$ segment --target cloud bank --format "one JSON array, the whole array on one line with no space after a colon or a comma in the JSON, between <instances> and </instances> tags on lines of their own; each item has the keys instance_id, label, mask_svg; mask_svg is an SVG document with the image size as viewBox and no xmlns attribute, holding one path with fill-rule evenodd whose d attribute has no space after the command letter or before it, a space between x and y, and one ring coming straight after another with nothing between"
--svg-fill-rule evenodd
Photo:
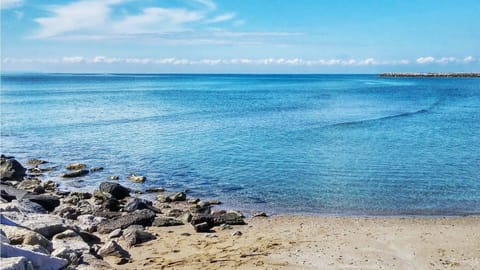
<instances>
[{"instance_id":1,"label":"cloud bank","mask_svg":"<svg viewBox=\"0 0 480 270\"><path fill-rule=\"evenodd\" d=\"M1 61L6 64L12 63L17 64L35 63L42 64L119 64L142 65L206 65L210 66L223 65L263 65L296 66L391 66L398 66L414 64L420 65L429 64L436 64L441 65L450 63L465 64L475 63L480 61L472 56L468 56L464 58L444 57L437 59L433 57L421 57L413 61L405 59L399 60L380 61L373 58L359 59L323 59L309 60L298 58L254 58L210 59L203 59L197 60L181 58L137 58L133 57L129 58L100 56L91 57L73 56L67 56L60 58L5 58Z\"/></svg>"}]
</instances>

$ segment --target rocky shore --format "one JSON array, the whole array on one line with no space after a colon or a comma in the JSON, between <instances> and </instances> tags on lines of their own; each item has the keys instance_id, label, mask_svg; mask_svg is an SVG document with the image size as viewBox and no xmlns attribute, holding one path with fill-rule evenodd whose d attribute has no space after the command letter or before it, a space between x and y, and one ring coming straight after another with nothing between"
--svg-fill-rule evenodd
<instances>
[{"instance_id":1,"label":"rocky shore","mask_svg":"<svg viewBox=\"0 0 480 270\"><path fill-rule=\"evenodd\" d=\"M145 229L149 227L189 226L193 232L206 233L229 228L233 225L246 225L243 214L238 211L212 210L212 206L221 202L188 198L185 192L167 192L161 187L148 189L147 192L155 193L157 199L152 201L141 198L131 190L117 182L118 177L113 176L107 181L99 181L99 185L93 192L61 191L54 181L42 181L42 173L56 169L48 166L48 161L36 159L28 161L28 169L12 157L2 155L0 164L1 184L0 214L1 218L0 230L1 244L1 269L113 269L131 261L130 249L134 247L153 240L159 236ZM104 168L98 167L87 169L87 164L75 163L65 165L66 172L60 177L69 178L76 178ZM129 181L140 182L146 181L145 177L133 174L129 176ZM242 233L235 231L232 235Z\"/></svg>"},{"instance_id":2,"label":"rocky shore","mask_svg":"<svg viewBox=\"0 0 480 270\"><path fill-rule=\"evenodd\" d=\"M480 77L480 73L383 73L378 75L381 77L445 77L449 77L454 78L452 77L461 78L467 78Z\"/></svg>"}]
</instances>

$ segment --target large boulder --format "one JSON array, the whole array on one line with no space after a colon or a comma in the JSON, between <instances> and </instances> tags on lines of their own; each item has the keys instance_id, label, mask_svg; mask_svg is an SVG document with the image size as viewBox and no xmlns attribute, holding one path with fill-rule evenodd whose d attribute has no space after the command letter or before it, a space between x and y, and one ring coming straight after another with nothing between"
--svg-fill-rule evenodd
<instances>
[{"instance_id":1,"label":"large boulder","mask_svg":"<svg viewBox=\"0 0 480 270\"><path fill-rule=\"evenodd\" d=\"M0 158L0 177L1 181L10 180L21 181L23 178L25 174L26 170L18 161L13 158L10 158L3 155L1 155Z\"/></svg>"},{"instance_id":2,"label":"large boulder","mask_svg":"<svg viewBox=\"0 0 480 270\"><path fill-rule=\"evenodd\" d=\"M11 257L7 258L2 258L1 260L0 269L3 270L34 270L33 264L24 257Z\"/></svg>"},{"instance_id":3,"label":"large boulder","mask_svg":"<svg viewBox=\"0 0 480 270\"><path fill-rule=\"evenodd\" d=\"M53 211L56 207L60 205L60 201L58 197L52 195L42 194L26 194L23 198L23 199L27 199L40 205L48 211Z\"/></svg>"},{"instance_id":4,"label":"large boulder","mask_svg":"<svg viewBox=\"0 0 480 270\"><path fill-rule=\"evenodd\" d=\"M15 226L0 225L1 230L5 233L11 244L16 245L28 245L33 246L38 245L44 248L49 251L52 251L53 247L51 242L46 238L40 234L36 232L23 228Z\"/></svg>"},{"instance_id":5,"label":"large boulder","mask_svg":"<svg viewBox=\"0 0 480 270\"><path fill-rule=\"evenodd\" d=\"M50 238L54 235L62 232L66 230L67 226L64 220L56 215L46 214L31 214L25 215L15 212L5 212L2 214L16 223L21 225L42 235L47 238Z\"/></svg>"},{"instance_id":6,"label":"large boulder","mask_svg":"<svg viewBox=\"0 0 480 270\"><path fill-rule=\"evenodd\" d=\"M19 200L12 200L4 210L7 211L13 211L20 212L25 214L34 213L42 214L46 214L48 212L39 204L26 199L18 201Z\"/></svg>"},{"instance_id":7,"label":"large boulder","mask_svg":"<svg viewBox=\"0 0 480 270\"><path fill-rule=\"evenodd\" d=\"M118 228L123 229L127 228L131 225L137 225L150 226L155 218L155 212L145 209L130 213L126 215L122 216L109 220L103 222L98 225L98 233L109 233Z\"/></svg>"},{"instance_id":8,"label":"large boulder","mask_svg":"<svg viewBox=\"0 0 480 270\"><path fill-rule=\"evenodd\" d=\"M3 243L2 242L2 246L0 250L0 255L2 258L13 257L25 257L29 261L30 261L35 269L50 270L58 270L64 268L68 263L66 260L41 253Z\"/></svg>"},{"instance_id":9,"label":"large boulder","mask_svg":"<svg viewBox=\"0 0 480 270\"><path fill-rule=\"evenodd\" d=\"M109 182L102 182L99 187L99 190L104 193L110 194L113 197L117 199L122 199L130 195L130 190L127 188L117 183Z\"/></svg>"},{"instance_id":10,"label":"large boulder","mask_svg":"<svg viewBox=\"0 0 480 270\"><path fill-rule=\"evenodd\" d=\"M89 245L85 242L79 234L71 230L68 230L61 233L55 235L52 239L53 249L52 256L63 258L69 261L69 264L78 265L80 257L85 253L88 253L90 249Z\"/></svg>"},{"instance_id":11,"label":"large boulder","mask_svg":"<svg viewBox=\"0 0 480 270\"><path fill-rule=\"evenodd\" d=\"M2 198L7 199L5 200L10 201L14 199L20 200L24 198L25 195L30 193L30 192L12 187L13 186L2 184L0 184L1 194Z\"/></svg>"},{"instance_id":12,"label":"large boulder","mask_svg":"<svg viewBox=\"0 0 480 270\"><path fill-rule=\"evenodd\" d=\"M244 225L246 224L241 213L234 211L222 212L224 211L220 211L212 214L214 226L218 226L222 224L235 225Z\"/></svg>"}]
</instances>

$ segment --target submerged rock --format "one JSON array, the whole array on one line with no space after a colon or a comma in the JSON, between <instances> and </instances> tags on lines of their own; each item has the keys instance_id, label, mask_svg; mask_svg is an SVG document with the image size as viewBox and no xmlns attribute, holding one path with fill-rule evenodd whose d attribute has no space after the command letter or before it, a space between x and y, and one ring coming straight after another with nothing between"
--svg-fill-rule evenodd
<instances>
[{"instance_id":1,"label":"submerged rock","mask_svg":"<svg viewBox=\"0 0 480 270\"><path fill-rule=\"evenodd\" d=\"M18 161L13 158L7 157L3 155L1 155L0 160L0 177L1 181L10 180L21 181L25 175L26 170Z\"/></svg>"},{"instance_id":2,"label":"submerged rock","mask_svg":"<svg viewBox=\"0 0 480 270\"><path fill-rule=\"evenodd\" d=\"M165 190L164 188L160 187L155 187L153 188L148 188L144 191L147 193L155 193L164 192Z\"/></svg>"},{"instance_id":3,"label":"submerged rock","mask_svg":"<svg viewBox=\"0 0 480 270\"><path fill-rule=\"evenodd\" d=\"M67 167L64 167L68 170L81 170L86 168L86 164L80 163L72 163L65 166Z\"/></svg>"},{"instance_id":4,"label":"submerged rock","mask_svg":"<svg viewBox=\"0 0 480 270\"><path fill-rule=\"evenodd\" d=\"M101 167L92 167L91 169L90 167L90 172L96 172L101 171L105 168Z\"/></svg>"},{"instance_id":5,"label":"submerged rock","mask_svg":"<svg viewBox=\"0 0 480 270\"><path fill-rule=\"evenodd\" d=\"M133 182L139 183L143 183L146 179L146 177L145 176L141 176L133 174L132 173L129 177L129 180Z\"/></svg>"},{"instance_id":6,"label":"submerged rock","mask_svg":"<svg viewBox=\"0 0 480 270\"><path fill-rule=\"evenodd\" d=\"M82 170L77 170L72 172L68 172L61 175L61 177L66 178L73 178L83 176L89 173L89 171L84 169L80 169Z\"/></svg>"},{"instance_id":7,"label":"submerged rock","mask_svg":"<svg viewBox=\"0 0 480 270\"><path fill-rule=\"evenodd\" d=\"M50 163L49 162L44 160L38 159L29 159L27 162L27 164L34 166L42 164Z\"/></svg>"}]
</instances>

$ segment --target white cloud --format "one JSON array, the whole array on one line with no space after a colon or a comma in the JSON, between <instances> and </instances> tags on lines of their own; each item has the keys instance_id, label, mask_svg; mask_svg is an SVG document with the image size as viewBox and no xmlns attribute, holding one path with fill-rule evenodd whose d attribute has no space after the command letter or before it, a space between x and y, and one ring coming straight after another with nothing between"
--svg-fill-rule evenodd
<instances>
[{"instance_id":1,"label":"white cloud","mask_svg":"<svg viewBox=\"0 0 480 270\"><path fill-rule=\"evenodd\" d=\"M67 40L129 39L133 36L144 39L154 39L164 42L184 38L190 40L195 39L195 34L211 32L200 29L207 23L216 23L230 20L236 17L235 13L229 12L217 15L211 13L217 8L213 1L207 0L194 0L200 5L195 8L189 7L178 8L153 6L144 8L136 12L124 8L122 14L118 11L127 0L81 0L62 5L51 5L43 7L50 15L33 20L40 26L33 37L42 39L51 38ZM211 39L210 35L205 35L207 39Z\"/></svg>"},{"instance_id":2,"label":"white cloud","mask_svg":"<svg viewBox=\"0 0 480 270\"><path fill-rule=\"evenodd\" d=\"M23 5L23 0L1 0L0 5L1 9L9 9L19 7L19 6Z\"/></svg>"},{"instance_id":3,"label":"white cloud","mask_svg":"<svg viewBox=\"0 0 480 270\"><path fill-rule=\"evenodd\" d=\"M78 56L75 56L71 57L64 57L62 58L62 62L69 63L80 63L84 61L85 59L82 57Z\"/></svg>"},{"instance_id":4,"label":"white cloud","mask_svg":"<svg viewBox=\"0 0 480 270\"><path fill-rule=\"evenodd\" d=\"M48 6L47 11L51 12L53 16L34 19L40 25L40 29L35 35L36 38L49 38L71 33L87 31L85 32L99 32L105 29L109 24L111 10L111 6L122 2L122 0L107 0L103 1L97 0L83 0L64 5Z\"/></svg>"},{"instance_id":5,"label":"white cloud","mask_svg":"<svg viewBox=\"0 0 480 270\"><path fill-rule=\"evenodd\" d=\"M227 21L232 19L237 15L234 13L224 13L226 14L219 15L207 21L209 23L215 23Z\"/></svg>"},{"instance_id":6,"label":"white cloud","mask_svg":"<svg viewBox=\"0 0 480 270\"><path fill-rule=\"evenodd\" d=\"M475 58L472 56L468 56L464 58L463 61L463 62L468 63L475 62Z\"/></svg>"},{"instance_id":7,"label":"white cloud","mask_svg":"<svg viewBox=\"0 0 480 270\"><path fill-rule=\"evenodd\" d=\"M22 58L18 59L14 58L3 58L2 63L23 63L56 64L60 63L72 65L77 64L116 64L139 65L207 65L211 66L224 65L268 65L291 66L361 66L369 65L376 66L391 66L406 65L412 63L407 59L387 61L378 61L373 58L367 58L362 60L352 59L323 59L309 60L298 58L242 58L222 59L218 58L214 59L204 59L196 60L181 58L134 58L124 58L101 56L89 57L73 56L58 58L34 58L36 59ZM452 63L453 57L445 57L438 60L424 59L421 61L416 61L417 64L424 64L426 60L429 63L442 64L446 61L451 61L445 63ZM474 57L466 59L469 60L474 59ZM455 63L459 63L457 60Z\"/></svg>"},{"instance_id":8,"label":"white cloud","mask_svg":"<svg viewBox=\"0 0 480 270\"><path fill-rule=\"evenodd\" d=\"M458 59L454 57L443 57L439 59L436 62L440 64L445 64L458 62Z\"/></svg>"},{"instance_id":9,"label":"white cloud","mask_svg":"<svg viewBox=\"0 0 480 270\"><path fill-rule=\"evenodd\" d=\"M417 63L420 64L426 64L433 63L435 60L435 58L430 56L426 57L421 57L416 60Z\"/></svg>"},{"instance_id":10,"label":"white cloud","mask_svg":"<svg viewBox=\"0 0 480 270\"><path fill-rule=\"evenodd\" d=\"M199 12L183 9L150 7L152 8L145 8L140 15L129 15L120 21L113 24L113 28L114 34L131 34L160 33L185 30L184 28L184 24L191 22L197 21L203 18L203 14Z\"/></svg>"},{"instance_id":11,"label":"white cloud","mask_svg":"<svg viewBox=\"0 0 480 270\"><path fill-rule=\"evenodd\" d=\"M215 3L211 0L194 0L194 2L196 2L211 10L215 10L217 7Z\"/></svg>"}]
</instances>

